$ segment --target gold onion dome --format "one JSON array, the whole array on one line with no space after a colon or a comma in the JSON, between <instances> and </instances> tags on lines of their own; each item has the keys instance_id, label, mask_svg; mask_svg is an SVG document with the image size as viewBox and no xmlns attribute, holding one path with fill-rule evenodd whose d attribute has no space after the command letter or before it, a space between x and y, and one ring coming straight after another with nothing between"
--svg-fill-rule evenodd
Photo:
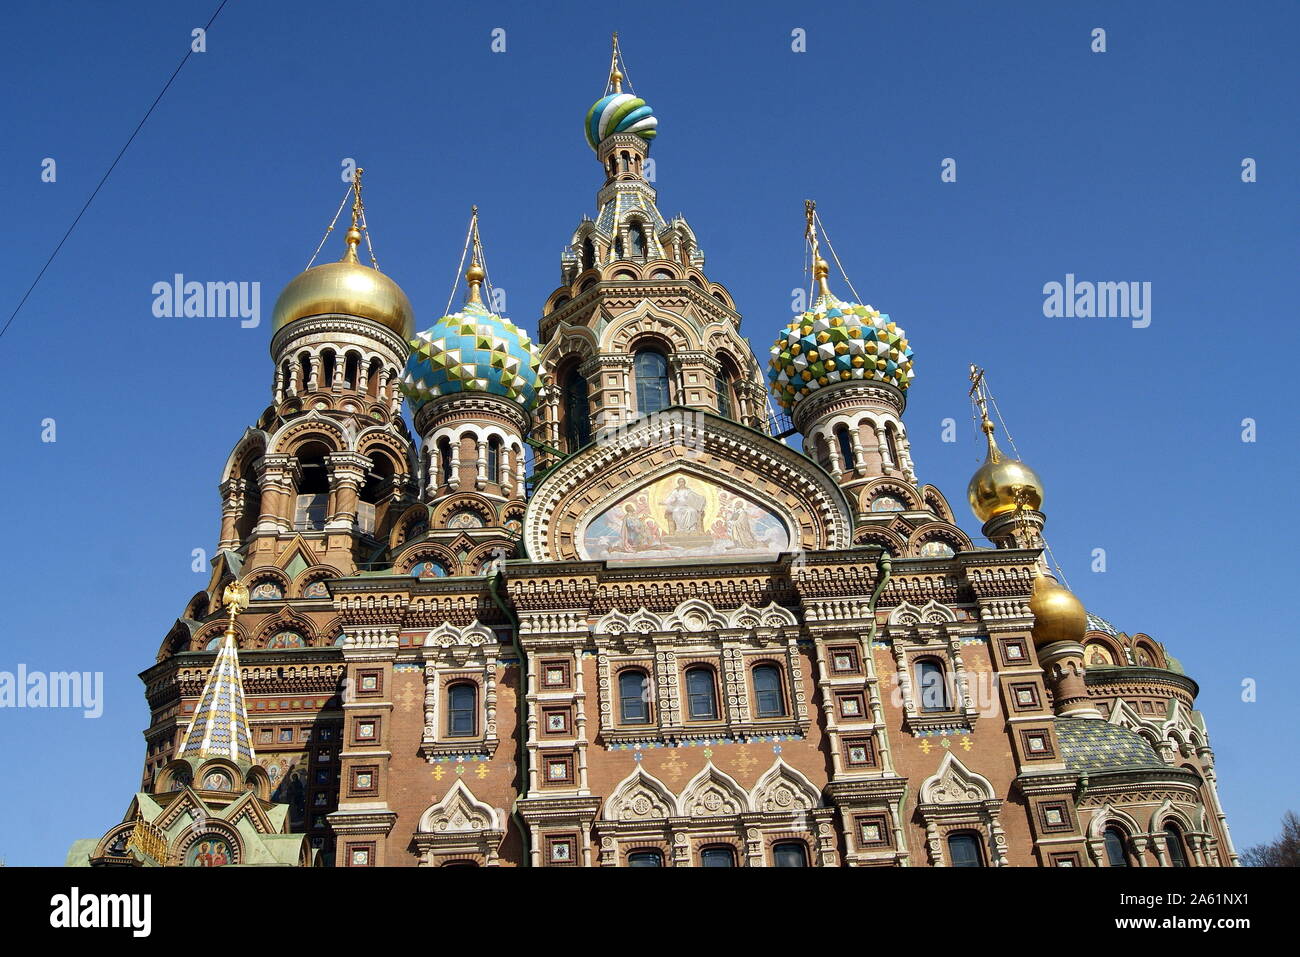
<instances>
[{"instance_id":1,"label":"gold onion dome","mask_svg":"<svg viewBox=\"0 0 1300 957\"><path fill-rule=\"evenodd\" d=\"M274 308L272 326L273 332L296 320L316 315L339 314L364 318L380 323L404 339L409 339L413 332L413 308L408 298L396 282L377 269L360 263L356 251L362 234L354 224L346 233L347 248L341 260L311 267L294 278L281 293Z\"/></svg>"},{"instance_id":2,"label":"gold onion dome","mask_svg":"<svg viewBox=\"0 0 1300 957\"><path fill-rule=\"evenodd\" d=\"M1040 510L1043 500L1043 485L1036 473L1023 462L1006 457L998 447L993 435L994 427L991 421L985 416L982 427L987 437L988 449L986 460L972 477L968 486L968 501L975 516L983 522L1022 507L1028 510Z\"/></svg>"},{"instance_id":3,"label":"gold onion dome","mask_svg":"<svg viewBox=\"0 0 1300 957\"><path fill-rule=\"evenodd\" d=\"M1029 607L1035 619L1031 634L1036 648L1056 642L1065 641L1081 642L1088 627L1088 618L1085 607L1074 594L1050 577L1041 575L1036 579Z\"/></svg>"}]
</instances>

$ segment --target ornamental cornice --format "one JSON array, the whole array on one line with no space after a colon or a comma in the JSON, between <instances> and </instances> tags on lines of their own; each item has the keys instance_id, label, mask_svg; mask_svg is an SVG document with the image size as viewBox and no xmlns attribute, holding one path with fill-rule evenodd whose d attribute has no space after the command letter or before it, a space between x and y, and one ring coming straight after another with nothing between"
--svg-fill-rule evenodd
<instances>
[{"instance_id":1,"label":"ornamental cornice","mask_svg":"<svg viewBox=\"0 0 1300 957\"><path fill-rule=\"evenodd\" d=\"M427 436L448 420L460 420L477 417L494 418L509 425L521 434L527 434L531 428L532 417L518 402L494 394L477 392L457 392L433 398L420 407L415 416L416 431L422 436Z\"/></svg>"},{"instance_id":2,"label":"ornamental cornice","mask_svg":"<svg viewBox=\"0 0 1300 957\"><path fill-rule=\"evenodd\" d=\"M1162 669L1132 666L1088 667L1085 674L1085 682L1091 695L1095 697L1138 694L1159 696L1171 688L1184 693L1194 699L1199 692L1199 685L1189 677Z\"/></svg>"},{"instance_id":3,"label":"ornamental cornice","mask_svg":"<svg viewBox=\"0 0 1300 957\"><path fill-rule=\"evenodd\" d=\"M812 392L795 403L791 413L792 422L802 433L818 419L830 414L860 408L866 404L888 408L897 416L901 416L906 406L906 398L903 392L888 383L862 380L847 380L825 386Z\"/></svg>"},{"instance_id":4,"label":"ornamental cornice","mask_svg":"<svg viewBox=\"0 0 1300 957\"><path fill-rule=\"evenodd\" d=\"M325 335L320 341L337 341L334 337L340 334L357 336L385 346L397 357L399 364L409 355L409 346L405 339L382 324L368 319L340 314L322 314L316 316L300 318L284 326L273 335L270 345L271 355L278 359L282 353L302 344L302 340Z\"/></svg>"}]
</instances>

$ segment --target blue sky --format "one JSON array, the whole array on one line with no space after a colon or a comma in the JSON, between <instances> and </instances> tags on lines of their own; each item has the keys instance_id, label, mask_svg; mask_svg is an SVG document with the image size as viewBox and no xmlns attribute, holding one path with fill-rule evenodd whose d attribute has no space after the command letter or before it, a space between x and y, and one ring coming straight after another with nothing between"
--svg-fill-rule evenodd
<instances>
[{"instance_id":1,"label":"blue sky","mask_svg":"<svg viewBox=\"0 0 1300 957\"><path fill-rule=\"evenodd\" d=\"M803 278L802 199L813 197L857 291L909 331L918 370L906 415L918 474L943 489L975 538L963 488L981 458L966 399L968 363L983 364L1020 451L1047 483L1048 538L1074 589L1091 611L1163 641L1200 683L1230 824L1240 847L1273 837L1299 791L1296 764L1278 755L1295 727L1296 625L1281 600L1295 589L1295 319L1298 236L1296 7L1280 3L891 3L697 5L518 4L259 3L231 0L0 344L0 502L10 543L0 558L0 669L104 671L106 708L98 720L70 711L0 710L0 751L10 784L0 795L0 857L12 864L60 863L72 839L99 835L121 816L139 780L148 714L138 676L205 577L190 570L192 549L213 549L219 527L218 475L232 445L270 400L269 317L276 292L305 265L342 196L342 159L365 165L367 210L381 267L400 282L426 322L443 311L472 203L478 203L490 267L514 321L534 331L542 302L558 282L560 252L602 181L580 126L587 107L603 92L610 30L620 30L631 81L661 118L654 153L662 212L686 214L708 258L707 273L731 289L762 359ZM11 9L0 45L6 80L5 248L0 284L4 320L217 3L48 3ZM178 272L193 280L261 282L263 325L248 330L232 319L155 318L151 287ZM1043 284L1078 279L1152 283L1152 322L1043 317ZM1107 30L1107 53L1089 51L1094 27ZM944 418L957 419L959 442L940 441ZM1244 157L1258 161L1258 182L1241 182ZM1107 572L1089 571L1093 548L1106 549ZM940 182L940 163L956 159L957 182ZM57 160L57 182L41 182L43 158ZM492 29L506 30L506 53L491 52ZM43 419L56 419L57 442L41 442ZM1257 421L1257 442L1241 441L1243 418ZM806 30L807 53L791 51L793 29ZM1242 680L1257 681L1257 701L1242 702Z\"/></svg>"}]
</instances>

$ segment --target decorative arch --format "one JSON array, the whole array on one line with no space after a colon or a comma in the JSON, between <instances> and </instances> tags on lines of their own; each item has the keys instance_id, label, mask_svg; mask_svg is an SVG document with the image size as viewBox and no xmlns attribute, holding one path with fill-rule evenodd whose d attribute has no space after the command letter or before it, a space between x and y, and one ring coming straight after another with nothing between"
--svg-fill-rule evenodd
<instances>
[{"instance_id":1,"label":"decorative arch","mask_svg":"<svg viewBox=\"0 0 1300 957\"><path fill-rule=\"evenodd\" d=\"M447 835L452 834L475 834L481 832L496 832L503 836L504 829L502 813L485 802L477 799L462 777L456 778L452 786L440 800L430 806L421 814L417 834Z\"/></svg>"},{"instance_id":2,"label":"decorative arch","mask_svg":"<svg viewBox=\"0 0 1300 957\"><path fill-rule=\"evenodd\" d=\"M937 771L922 783L919 793L919 803L938 805L979 802L996 800L996 793L987 778L967 768L949 750L944 756Z\"/></svg>"},{"instance_id":3,"label":"decorative arch","mask_svg":"<svg viewBox=\"0 0 1300 957\"><path fill-rule=\"evenodd\" d=\"M732 816L749 812L751 808L749 794L730 776L719 769L709 760L701 770L686 785L678 801L681 815L694 818L720 816Z\"/></svg>"},{"instance_id":4,"label":"decorative arch","mask_svg":"<svg viewBox=\"0 0 1300 957\"><path fill-rule=\"evenodd\" d=\"M249 427L243 434L228 457L221 476L222 483L242 475L246 466L255 462L265 454L268 443L268 436L265 431Z\"/></svg>"},{"instance_id":5,"label":"decorative arch","mask_svg":"<svg viewBox=\"0 0 1300 957\"><path fill-rule=\"evenodd\" d=\"M674 794L664 783L646 771L639 763L634 770L617 785L606 800L602 816L605 821L626 821L641 822L651 820L665 820L678 815L678 803Z\"/></svg>"},{"instance_id":6,"label":"decorative arch","mask_svg":"<svg viewBox=\"0 0 1300 957\"><path fill-rule=\"evenodd\" d=\"M751 808L757 812L787 812L810 811L822 806L822 794L807 777L778 757L774 764L759 778L750 794Z\"/></svg>"},{"instance_id":7,"label":"decorative arch","mask_svg":"<svg viewBox=\"0 0 1300 957\"><path fill-rule=\"evenodd\" d=\"M351 447L348 434L338 421L314 411L288 421L268 439L267 453L295 455L301 446L312 441L318 441L325 445L333 452L350 451Z\"/></svg>"}]
</instances>

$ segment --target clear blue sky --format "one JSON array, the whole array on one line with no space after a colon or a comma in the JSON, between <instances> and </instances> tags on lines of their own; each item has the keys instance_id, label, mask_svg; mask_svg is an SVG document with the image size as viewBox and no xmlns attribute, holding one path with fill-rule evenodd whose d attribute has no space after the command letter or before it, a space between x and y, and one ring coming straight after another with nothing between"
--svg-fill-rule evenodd
<instances>
[{"instance_id":1,"label":"clear blue sky","mask_svg":"<svg viewBox=\"0 0 1300 957\"><path fill-rule=\"evenodd\" d=\"M1274 836L1284 810L1299 807L1297 762L1280 757L1296 726L1295 557L1297 182L1297 9L1293 4L743 3L710 15L697 4L592 4L230 3L0 344L0 500L9 543L0 559L1 669L104 671L105 713L0 710L0 855L11 864L61 863L72 839L99 835L121 816L139 780L148 714L138 676L207 574L190 571L192 548L213 549L219 527L218 475L232 445L270 400L269 315L276 293L307 261L341 198L340 160L355 156L367 169L367 209L380 261L430 322L445 306L470 204L479 203L493 280L508 291L509 315L530 330L558 278L560 252L602 181L580 125L604 85L610 30L619 29L632 82L661 118L654 151L662 211L687 215L708 257L707 273L731 289L762 358L802 279L802 199L813 196L857 290L907 329L918 356L906 417L919 476L944 490L975 537L963 490L980 457L966 399L968 362L984 364L1020 451L1047 482L1048 540L1088 609L1164 642L1200 683L1232 831L1242 847ZM1 321L8 314L217 1L163 3L49 3L9 9L0 47L6 90ZM155 319L150 287L178 273L199 280L262 282L264 325L244 330L232 319ZM1070 273L1081 279L1152 282L1152 322L1044 318L1042 285ZM1089 52L1092 28L1106 28L1108 53ZM1258 160L1258 183L1241 182L1242 158ZM959 443L941 442L943 418L958 420ZM57 183L40 182L42 158L57 159ZM939 181L944 157L957 159L958 182ZM490 52L491 29L506 29L507 53ZM1089 571L1092 549L1107 549L1108 571ZM1258 421L1258 442L1239 440L1244 417ZM57 443L39 441L44 418L57 420ZM1242 679L1258 680L1258 701L1241 701ZM792 29L806 30L807 53L791 52Z\"/></svg>"}]
</instances>

